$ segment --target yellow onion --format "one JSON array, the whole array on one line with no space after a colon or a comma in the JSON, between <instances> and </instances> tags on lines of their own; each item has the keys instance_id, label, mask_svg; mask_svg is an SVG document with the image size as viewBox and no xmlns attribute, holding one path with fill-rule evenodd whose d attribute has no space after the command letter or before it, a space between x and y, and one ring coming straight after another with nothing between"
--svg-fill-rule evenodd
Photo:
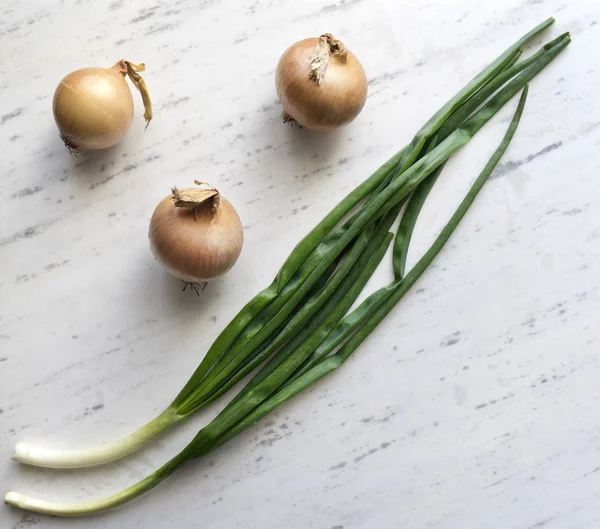
<instances>
[{"instance_id":1,"label":"yellow onion","mask_svg":"<svg viewBox=\"0 0 600 529\"><path fill-rule=\"evenodd\" d=\"M283 117L285 122L295 122L309 129L319 131L328 131L346 125L355 119L365 105L367 94L367 79L363 68L356 56L330 34L325 34L318 38L309 38L298 42L289 47L281 57L276 69L276 90L284 110Z\"/></svg>"},{"instance_id":2,"label":"yellow onion","mask_svg":"<svg viewBox=\"0 0 600 529\"><path fill-rule=\"evenodd\" d=\"M239 257L243 243L243 228L236 210L215 188L204 182L193 181L201 188L196 188L180 190L174 187L171 194L164 198L157 206L150 221L149 236L152 251L158 262L170 273L193 287L196 284L205 282L220 276L229 270Z\"/></svg>"},{"instance_id":3,"label":"yellow onion","mask_svg":"<svg viewBox=\"0 0 600 529\"><path fill-rule=\"evenodd\" d=\"M84 68L68 74L59 84L54 94L53 105L54 117L62 139L66 146L72 151L105 149L114 145L122 139L132 123L134 110L133 98L125 77L128 76L141 94L145 110L144 117L148 125L152 117L152 108L150 98L144 81L138 72L145 70L145 64L135 65L122 59L111 68Z\"/></svg>"}]
</instances>

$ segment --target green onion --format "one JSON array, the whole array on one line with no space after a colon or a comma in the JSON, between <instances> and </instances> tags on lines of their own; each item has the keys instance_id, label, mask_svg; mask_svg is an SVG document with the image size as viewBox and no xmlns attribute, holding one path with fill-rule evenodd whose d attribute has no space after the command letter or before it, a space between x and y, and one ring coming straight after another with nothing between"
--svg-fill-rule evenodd
<instances>
[{"instance_id":1,"label":"green onion","mask_svg":"<svg viewBox=\"0 0 600 529\"><path fill-rule=\"evenodd\" d=\"M446 163L443 163L426 179L420 184L416 188L408 198L408 205L401 219L395 238L393 254L393 267L395 279L400 280L404 275L406 259L411 238L418 215L428 195L444 167ZM434 136L426 150L428 152L437 144L438 136Z\"/></svg>"},{"instance_id":2,"label":"green onion","mask_svg":"<svg viewBox=\"0 0 600 529\"><path fill-rule=\"evenodd\" d=\"M33 498L17 492L8 492L4 498L7 503L25 509L55 515L73 516L94 513L123 504L150 490L188 461L211 452L230 439L254 424L263 417L288 400L341 366L382 320L422 274L442 248L456 228L508 146L513 137L522 114L527 92L525 85L517 110L501 143L448 223L430 248L403 280L394 281L395 290L385 303L375 308L368 308L369 316L365 323L353 332L351 337L338 352L322 360L279 390L287 375L298 365L302 355L296 354L306 346L309 351L313 341L318 341L314 334L298 350L279 365L260 382L217 416L209 425L202 429L183 451L155 472L138 483L106 499L78 504L60 504ZM391 234L387 234L379 244L378 249L358 276L362 279L356 283L356 291L360 291L381 259L391 239ZM416 217L407 222L414 224ZM334 310L329 315L333 318Z\"/></svg>"},{"instance_id":3,"label":"green onion","mask_svg":"<svg viewBox=\"0 0 600 529\"><path fill-rule=\"evenodd\" d=\"M156 435L190 415L222 394L252 370L270 357L284 362L308 341L334 309L334 300L341 299L339 289L351 274L358 273L353 264L360 257L366 234L391 216L395 218L402 204L412 194L411 204L426 187L447 159L460 148L511 98L548 64L569 42L568 34L543 47L534 57L515 65L521 45L551 24L554 19L549 19L526 35L502 54L459 92L431 118L415 137L409 146L401 150L346 197L295 247L270 286L253 298L233 319L215 341L194 373L170 406L154 420L120 441L99 449L72 451L48 450L18 443L13 459L32 465L65 468L94 465L114 460L134 451ZM332 331L294 370L301 372L334 343L341 344L353 327L359 314L355 311L336 323ZM397 238L394 264L397 280L402 276L405 254L410 238L401 233ZM394 289L386 289L368 301L376 305L393 296ZM427 147L435 135L439 143L427 153ZM417 206L415 202L407 207L410 214ZM356 208L349 220L342 221ZM330 327L334 320L327 320Z\"/></svg>"}]
</instances>

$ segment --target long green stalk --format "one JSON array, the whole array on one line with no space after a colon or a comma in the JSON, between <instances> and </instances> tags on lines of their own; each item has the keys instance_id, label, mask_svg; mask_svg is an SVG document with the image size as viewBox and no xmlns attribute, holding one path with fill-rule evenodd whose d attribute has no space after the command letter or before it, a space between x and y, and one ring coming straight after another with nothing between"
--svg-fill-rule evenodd
<instances>
[{"instance_id":1,"label":"long green stalk","mask_svg":"<svg viewBox=\"0 0 600 529\"><path fill-rule=\"evenodd\" d=\"M446 163L442 163L427 179L420 183L410 196L410 199L403 215L394 241L393 258L393 267L395 278L397 281L404 277L407 254L417 218L425 201L443 169Z\"/></svg>"},{"instance_id":2,"label":"long green stalk","mask_svg":"<svg viewBox=\"0 0 600 529\"><path fill-rule=\"evenodd\" d=\"M442 171L446 163L443 163L427 178L422 182L416 188L407 199L408 204L402 216L395 238L392 260L395 279L400 280L404 276L406 259L410 242L416 221L422 207L426 199ZM427 153L437 144L438 136L434 136L427 147Z\"/></svg>"}]
</instances>

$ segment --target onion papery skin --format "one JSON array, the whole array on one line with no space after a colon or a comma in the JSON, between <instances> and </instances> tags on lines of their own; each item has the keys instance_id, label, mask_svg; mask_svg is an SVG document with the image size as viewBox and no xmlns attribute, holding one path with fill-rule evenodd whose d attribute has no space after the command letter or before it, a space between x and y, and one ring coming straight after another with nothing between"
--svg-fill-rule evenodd
<instances>
[{"instance_id":1,"label":"onion papery skin","mask_svg":"<svg viewBox=\"0 0 600 529\"><path fill-rule=\"evenodd\" d=\"M239 216L229 201L220 196L219 204L215 211L207 204L202 204L194 208L176 207L170 194L160 202L154 212L150 222L149 235L152 251L157 261L171 274L187 282L200 283L212 280L226 273L235 263L240 255L243 244L243 229Z\"/></svg>"},{"instance_id":2,"label":"onion papery skin","mask_svg":"<svg viewBox=\"0 0 600 529\"><path fill-rule=\"evenodd\" d=\"M364 69L354 54L348 50L346 54L341 56L334 53L330 55L328 66L319 85L309 78L309 65L319 38L309 38L298 42L289 47L280 58L276 70L276 90L284 111L302 126L315 131L329 131L347 125L355 119L363 108L367 98L368 84Z\"/></svg>"},{"instance_id":3,"label":"onion papery skin","mask_svg":"<svg viewBox=\"0 0 600 529\"><path fill-rule=\"evenodd\" d=\"M98 68L92 67L77 70L67 75L59 84L54 94L53 105L54 117L61 135L66 145L76 149L87 150L95 150L109 148L121 140L131 125L134 113L134 104L132 94L124 75L118 68Z\"/></svg>"}]
</instances>

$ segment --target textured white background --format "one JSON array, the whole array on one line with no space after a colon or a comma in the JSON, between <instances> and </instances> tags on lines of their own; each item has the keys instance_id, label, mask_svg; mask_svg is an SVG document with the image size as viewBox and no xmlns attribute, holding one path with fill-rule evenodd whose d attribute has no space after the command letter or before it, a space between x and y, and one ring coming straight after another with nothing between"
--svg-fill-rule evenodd
<instances>
[{"instance_id":1,"label":"textured white background","mask_svg":"<svg viewBox=\"0 0 600 529\"><path fill-rule=\"evenodd\" d=\"M112 512L91 519L61 520L0 507L0 527L11 529L155 527L229 529L517 528L576 529L600 527L599 315L600 237L598 62L600 5L592 0L427 1L180 1L154 4L137 0L59 2L3 0L0 10L0 485L54 500L86 500L106 496L142 478L181 449L223 404L197 415L138 454L116 464L85 471L49 471L20 467L9 459L15 441L24 440L50 447L90 446L119 437L154 416L175 395L220 330L244 303L270 280L295 243L350 189L401 147L439 106L514 40L551 14L558 22L537 44L570 29L574 43L533 82L522 123L505 160L433 267L344 368L204 460L193 462L146 496ZM194 179L209 180L236 206L245 226L246 243L239 262L226 277L210 285L200 298L185 291L153 261L147 242L148 216L171 185L186 186ZM280 124L273 74L278 57L292 41L330 31L359 56L371 82L366 109L350 127L330 135L315 135ZM147 64L146 80L154 100L155 119L144 133L140 99L135 92L136 119L126 139L113 149L76 161L62 147L52 118L51 99L56 84L68 72L84 66L109 66L122 58ZM445 221L503 134L514 101L448 165L421 216L410 259L413 263ZM388 263L369 285L369 290L389 280Z\"/></svg>"}]
</instances>

